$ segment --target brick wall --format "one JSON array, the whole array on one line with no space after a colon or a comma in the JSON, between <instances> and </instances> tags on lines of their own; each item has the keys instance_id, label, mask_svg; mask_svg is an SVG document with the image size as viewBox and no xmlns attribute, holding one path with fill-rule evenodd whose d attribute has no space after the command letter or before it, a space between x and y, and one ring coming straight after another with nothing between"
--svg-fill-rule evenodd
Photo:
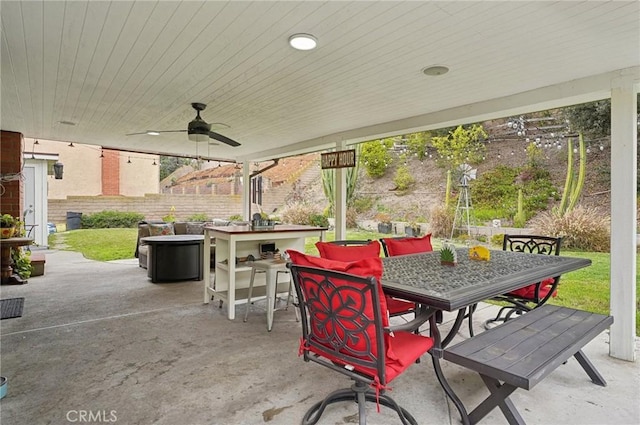
<instances>
[{"instance_id":1,"label":"brick wall","mask_svg":"<svg viewBox=\"0 0 640 425\"><path fill-rule=\"evenodd\" d=\"M2 174L2 178L0 190L0 206L2 214L10 214L15 217L21 217L22 211L23 188L20 179L15 174L21 172L22 166L22 134L14 132L0 131L0 174Z\"/></svg>"},{"instance_id":2,"label":"brick wall","mask_svg":"<svg viewBox=\"0 0 640 425\"><path fill-rule=\"evenodd\" d=\"M120 195L120 155L118 151L103 149L102 154L102 177L101 175L102 183L102 195L111 196Z\"/></svg>"},{"instance_id":3,"label":"brick wall","mask_svg":"<svg viewBox=\"0 0 640 425\"><path fill-rule=\"evenodd\" d=\"M166 194L148 194L142 197L108 196L72 196L65 199L48 199L48 221L58 224L66 223L66 212L80 212L84 214L90 214L103 211L113 211L134 212L143 214L146 219L160 220L171 212L172 207L176 208L174 214L179 221L195 214L205 214L210 218L221 218L225 219L233 215L240 215L242 211L241 195L215 195L207 196L186 194L182 195Z\"/></svg>"}]
</instances>

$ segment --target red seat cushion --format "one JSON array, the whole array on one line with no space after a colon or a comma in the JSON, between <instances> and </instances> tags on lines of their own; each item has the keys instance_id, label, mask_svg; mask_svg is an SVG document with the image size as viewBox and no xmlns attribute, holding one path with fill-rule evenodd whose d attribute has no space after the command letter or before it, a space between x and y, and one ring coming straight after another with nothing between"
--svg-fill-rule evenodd
<instances>
[{"instance_id":1,"label":"red seat cushion","mask_svg":"<svg viewBox=\"0 0 640 425\"><path fill-rule=\"evenodd\" d=\"M321 258L346 262L356 261L365 258L374 258L380 256L380 243L377 241L372 241L366 245L352 245L344 246L320 241L315 244L319 252Z\"/></svg>"},{"instance_id":2,"label":"red seat cushion","mask_svg":"<svg viewBox=\"0 0 640 425\"><path fill-rule=\"evenodd\" d=\"M536 284L532 284L527 286L511 292L509 292L509 295L516 296L521 298L530 299L535 299ZM554 282L554 278L549 278L542 281L539 291L539 298L541 299L545 298L551 289ZM552 297L557 297L557 291L553 292Z\"/></svg>"},{"instance_id":3,"label":"red seat cushion","mask_svg":"<svg viewBox=\"0 0 640 425\"><path fill-rule=\"evenodd\" d=\"M392 296L385 295L387 307L389 315L393 316L405 314L410 313L415 311L416 305L415 303L408 301L391 297Z\"/></svg>"},{"instance_id":4,"label":"red seat cushion","mask_svg":"<svg viewBox=\"0 0 640 425\"><path fill-rule=\"evenodd\" d=\"M409 237L400 239L392 238L387 238L383 239L387 249L388 256L394 256L428 252L434 251L431 242L431 234L427 234L422 237Z\"/></svg>"}]
</instances>

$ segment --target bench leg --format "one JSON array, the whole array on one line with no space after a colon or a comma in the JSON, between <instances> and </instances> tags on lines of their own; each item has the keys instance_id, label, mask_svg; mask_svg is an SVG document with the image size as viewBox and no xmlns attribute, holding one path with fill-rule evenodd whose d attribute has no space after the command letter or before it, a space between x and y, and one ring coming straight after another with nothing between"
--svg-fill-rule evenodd
<instances>
[{"instance_id":1,"label":"bench leg","mask_svg":"<svg viewBox=\"0 0 640 425\"><path fill-rule=\"evenodd\" d=\"M525 421L521 416L513 403L508 397L512 393L518 388L509 384L502 384L496 379L480 374L481 378L492 394L488 397L469 414L469 420L472 425L477 423L497 406L499 406L510 425L524 425Z\"/></svg>"},{"instance_id":2,"label":"bench leg","mask_svg":"<svg viewBox=\"0 0 640 425\"><path fill-rule=\"evenodd\" d=\"M594 384L606 387L606 382L605 380L596 369L594 366L584 354L581 349L573 355L591 379Z\"/></svg>"}]
</instances>

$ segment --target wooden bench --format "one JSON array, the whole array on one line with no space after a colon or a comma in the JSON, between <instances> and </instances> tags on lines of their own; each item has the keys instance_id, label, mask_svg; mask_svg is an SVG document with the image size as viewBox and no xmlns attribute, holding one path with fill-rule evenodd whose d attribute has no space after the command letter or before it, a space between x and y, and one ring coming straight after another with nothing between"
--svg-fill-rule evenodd
<instances>
[{"instance_id":1,"label":"wooden bench","mask_svg":"<svg viewBox=\"0 0 640 425\"><path fill-rule=\"evenodd\" d=\"M486 331L445 350L443 354L444 359L478 372L491 394L468 415L470 424L477 423L492 410L496 407L500 408L510 424L524 424L525 422L508 396L518 388L529 390L571 357L575 357L594 383L606 387L606 382L581 350L585 345L610 326L613 322L613 317L558 306L546 305L526 313L495 328Z\"/></svg>"}]
</instances>

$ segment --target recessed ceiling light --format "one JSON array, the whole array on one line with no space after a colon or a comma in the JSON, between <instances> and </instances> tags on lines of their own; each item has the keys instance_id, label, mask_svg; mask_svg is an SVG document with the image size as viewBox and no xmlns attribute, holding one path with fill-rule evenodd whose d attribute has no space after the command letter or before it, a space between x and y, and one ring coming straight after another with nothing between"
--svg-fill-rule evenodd
<instances>
[{"instance_id":1,"label":"recessed ceiling light","mask_svg":"<svg viewBox=\"0 0 640 425\"><path fill-rule=\"evenodd\" d=\"M437 76L445 74L449 71L449 68L444 66L431 66L423 69L422 71L425 75L432 76Z\"/></svg>"},{"instance_id":2,"label":"recessed ceiling light","mask_svg":"<svg viewBox=\"0 0 640 425\"><path fill-rule=\"evenodd\" d=\"M147 131L146 133L147 135L158 136L160 133L157 131Z\"/></svg>"},{"instance_id":3,"label":"recessed ceiling light","mask_svg":"<svg viewBox=\"0 0 640 425\"><path fill-rule=\"evenodd\" d=\"M289 44L294 48L298 50L310 50L314 49L317 45L317 39L313 35L301 33L299 34L295 34L289 37Z\"/></svg>"}]
</instances>

